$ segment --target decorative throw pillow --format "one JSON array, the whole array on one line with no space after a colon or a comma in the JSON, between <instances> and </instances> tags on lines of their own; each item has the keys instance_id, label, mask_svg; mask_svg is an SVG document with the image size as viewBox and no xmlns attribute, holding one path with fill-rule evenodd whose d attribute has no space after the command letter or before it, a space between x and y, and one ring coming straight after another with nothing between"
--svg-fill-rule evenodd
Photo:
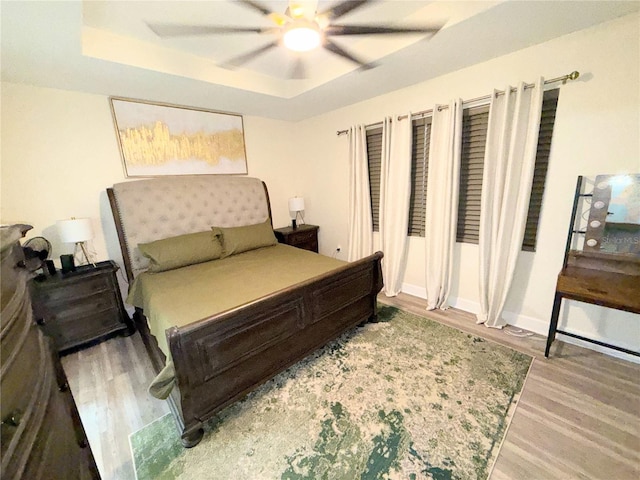
<instances>
[{"instance_id":1,"label":"decorative throw pillow","mask_svg":"<svg viewBox=\"0 0 640 480\"><path fill-rule=\"evenodd\" d=\"M275 245L277 240L274 234L270 220L268 220L263 223L245 226L225 228L221 227L212 227L214 234L219 232L223 250L222 258L247 251L259 248Z\"/></svg>"},{"instance_id":2,"label":"decorative throw pillow","mask_svg":"<svg viewBox=\"0 0 640 480\"><path fill-rule=\"evenodd\" d=\"M150 265L148 271L154 273L165 271L221 258L222 254L222 246L219 237L210 231L181 235L138 245L142 254L150 259Z\"/></svg>"}]
</instances>

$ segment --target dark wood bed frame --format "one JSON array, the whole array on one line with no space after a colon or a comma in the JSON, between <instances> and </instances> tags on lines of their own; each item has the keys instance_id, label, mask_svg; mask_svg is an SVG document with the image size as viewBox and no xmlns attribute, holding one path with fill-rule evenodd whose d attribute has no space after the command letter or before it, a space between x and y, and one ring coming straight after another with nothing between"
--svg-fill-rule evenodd
<instances>
[{"instance_id":1,"label":"dark wood bed frame","mask_svg":"<svg viewBox=\"0 0 640 480\"><path fill-rule=\"evenodd\" d=\"M366 321L375 319L377 312L377 295L382 288L381 252L351 263L338 269L248 303L179 328L173 327L165 332L175 369L176 383L168 399L171 410L175 418L185 447L193 447L199 443L204 433L203 424L226 406L240 399L257 387L343 333ZM156 372L164 367L166 358L149 330L143 312L138 308L133 316ZM112 210L129 281L134 280L120 216L113 190L109 188L107 192Z\"/></svg>"}]
</instances>

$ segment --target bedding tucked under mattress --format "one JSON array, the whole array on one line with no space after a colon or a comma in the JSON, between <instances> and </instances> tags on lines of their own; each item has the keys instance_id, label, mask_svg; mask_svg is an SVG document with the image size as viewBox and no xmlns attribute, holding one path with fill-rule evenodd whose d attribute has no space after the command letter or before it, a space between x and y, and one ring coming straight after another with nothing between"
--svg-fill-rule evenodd
<instances>
[{"instance_id":1,"label":"bedding tucked under mattress","mask_svg":"<svg viewBox=\"0 0 640 480\"><path fill-rule=\"evenodd\" d=\"M173 326L179 327L235 307L343 266L346 262L285 245L278 245L258 249L221 259L159 273L143 273L138 276L131 287L127 302L142 309L148 320L151 333L155 336L162 351L170 358L165 330Z\"/></svg>"}]
</instances>

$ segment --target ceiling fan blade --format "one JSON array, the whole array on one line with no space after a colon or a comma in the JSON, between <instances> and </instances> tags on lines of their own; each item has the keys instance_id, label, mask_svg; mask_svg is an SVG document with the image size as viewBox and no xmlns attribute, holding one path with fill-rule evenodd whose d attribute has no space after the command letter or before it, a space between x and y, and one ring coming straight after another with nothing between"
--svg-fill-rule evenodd
<instances>
[{"instance_id":1,"label":"ceiling fan blade","mask_svg":"<svg viewBox=\"0 0 640 480\"><path fill-rule=\"evenodd\" d=\"M152 31L161 38L193 36L216 34L241 33L266 33L274 29L267 28L255 27L216 26L206 25L188 25L166 24L147 24Z\"/></svg>"},{"instance_id":2,"label":"ceiling fan blade","mask_svg":"<svg viewBox=\"0 0 640 480\"><path fill-rule=\"evenodd\" d=\"M330 20L334 20L341 17L354 10L366 4L371 2L371 0L346 0L330 8L319 14L319 16L328 18Z\"/></svg>"},{"instance_id":3,"label":"ceiling fan blade","mask_svg":"<svg viewBox=\"0 0 640 480\"><path fill-rule=\"evenodd\" d=\"M361 69L367 70L375 67L376 65L373 63L367 63L357 58L356 57L328 39L325 40L323 47L331 52L348 60L359 65Z\"/></svg>"},{"instance_id":4,"label":"ceiling fan blade","mask_svg":"<svg viewBox=\"0 0 640 480\"><path fill-rule=\"evenodd\" d=\"M297 57L290 73L290 79L303 79L307 78L306 69L303 61L301 57Z\"/></svg>"},{"instance_id":5,"label":"ceiling fan blade","mask_svg":"<svg viewBox=\"0 0 640 480\"><path fill-rule=\"evenodd\" d=\"M253 9L261 13L266 16L267 16L272 12L265 7L258 3L251 0L235 0L239 3L245 6Z\"/></svg>"},{"instance_id":6,"label":"ceiling fan blade","mask_svg":"<svg viewBox=\"0 0 640 480\"><path fill-rule=\"evenodd\" d=\"M233 58L222 63L221 65L223 68L227 68L232 69L240 66L263 53L279 45L279 39L249 52Z\"/></svg>"},{"instance_id":7,"label":"ceiling fan blade","mask_svg":"<svg viewBox=\"0 0 640 480\"><path fill-rule=\"evenodd\" d=\"M436 33L442 28L441 26L433 27L391 27L380 25L331 25L325 28L325 35L337 36L344 35L358 35L387 34Z\"/></svg>"}]
</instances>

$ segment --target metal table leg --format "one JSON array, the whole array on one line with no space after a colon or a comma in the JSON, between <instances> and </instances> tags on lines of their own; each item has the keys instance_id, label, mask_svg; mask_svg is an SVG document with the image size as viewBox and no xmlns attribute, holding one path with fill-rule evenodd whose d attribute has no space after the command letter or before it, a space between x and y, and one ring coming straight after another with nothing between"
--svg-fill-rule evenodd
<instances>
[{"instance_id":1,"label":"metal table leg","mask_svg":"<svg viewBox=\"0 0 640 480\"><path fill-rule=\"evenodd\" d=\"M549 354L551 345L555 339L559 315L562 299L563 298L562 294L556 291L553 305L548 336L546 346L545 353L545 357L549 358Z\"/></svg>"}]
</instances>

